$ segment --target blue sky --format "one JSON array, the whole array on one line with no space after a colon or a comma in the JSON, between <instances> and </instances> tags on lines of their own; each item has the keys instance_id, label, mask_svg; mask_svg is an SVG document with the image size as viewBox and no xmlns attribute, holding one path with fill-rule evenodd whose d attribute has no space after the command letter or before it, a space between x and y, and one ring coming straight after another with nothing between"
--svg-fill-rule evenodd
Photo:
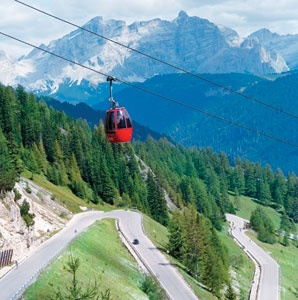
<instances>
[{"instance_id":1,"label":"blue sky","mask_svg":"<svg viewBox=\"0 0 298 300\"><path fill-rule=\"evenodd\" d=\"M184 10L190 16L196 16L207 19L215 24L228 26L236 30L242 38L261 28L267 28L280 34L291 34L298 33L298 9L297 0L281 0L277 1L267 0L164 0L83 0L20 0L28 4L77 24L82 25L95 16L101 16L105 19L114 19L123 20L129 23L136 21L158 18L173 20L178 14L180 10ZM61 23L24 6L13 0L1 0L0 7L1 14L0 23L1 31L38 45L42 43L47 44L52 40L57 39L75 28ZM28 53L31 49L0 36L0 49L13 56L18 56Z\"/></svg>"}]
</instances>

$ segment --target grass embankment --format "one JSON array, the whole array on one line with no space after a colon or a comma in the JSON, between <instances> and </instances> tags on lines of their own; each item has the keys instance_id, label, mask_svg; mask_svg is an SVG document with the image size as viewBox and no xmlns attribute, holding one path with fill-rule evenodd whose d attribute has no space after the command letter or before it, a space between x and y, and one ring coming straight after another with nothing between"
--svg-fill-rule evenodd
<instances>
[{"instance_id":1,"label":"grass embankment","mask_svg":"<svg viewBox=\"0 0 298 300\"><path fill-rule=\"evenodd\" d=\"M281 278L281 300L293 300L298 299L298 284L297 280L298 260L298 248L292 245L286 247L278 243L272 245L260 242L257 238L255 234L250 232L249 235L255 242L272 256L280 266Z\"/></svg>"},{"instance_id":2,"label":"grass embankment","mask_svg":"<svg viewBox=\"0 0 298 300\"><path fill-rule=\"evenodd\" d=\"M106 204L100 204L96 205L90 202L88 203L82 199L73 194L68 187L57 186L48 181L45 177L34 173L32 180L32 173L26 170L21 174L25 178L31 180L39 186L52 193L52 199L68 208L71 212L76 213L81 212L80 206L106 211L112 209Z\"/></svg>"},{"instance_id":3,"label":"grass embankment","mask_svg":"<svg viewBox=\"0 0 298 300\"><path fill-rule=\"evenodd\" d=\"M281 276L281 300L293 300L298 299L298 285L297 281L298 259L298 248L291 243L290 246L286 247L278 243L272 245L260 242L256 237L256 235L252 232L248 232L249 235L255 242L272 256L280 266ZM256 208L258 204L253 201L250 198L242 196L244 197L240 197L240 209L236 214L240 216L249 220L252 211ZM272 221L277 229L280 227L280 214L271 208L269 207L263 207L263 208L268 216Z\"/></svg>"},{"instance_id":4,"label":"grass embankment","mask_svg":"<svg viewBox=\"0 0 298 300\"><path fill-rule=\"evenodd\" d=\"M25 297L26 300L34 299L51 299L60 288L63 292L66 286L70 286L72 277L65 268L71 251L72 255L80 260L80 265L78 273L78 279L81 286L86 288L90 283L93 284L95 279L100 287L100 291L104 292L107 288L111 290L111 296L113 300L148 299L146 295L142 292L140 288L143 278L138 266L121 241L115 226L115 220L107 219L96 223L86 232L77 237L63 254L43 271L37 281L30 287L26 290Z\"/></svg>"},{"instance_id":5,"label":"grass embankment","mask_svg":"<svg viewBox=\"0 0 298 300\"><path fill-rule=\"evenodd\" d=\"M235 213L239 216L248 220L250 220L251 214L259 205L259 204L255 202L249 197L244 196L240 196L239 206L239 210ZM277 211L270 207L262 206L266 214L271 220L276 228L280 228L280 215Z\"/></svg>"},{"instance_id":6,"label":"grass embankment","mask_svg":"<svg viewBox=\"0 0 298 300\"><path fill-rule=\"evenodd\" d=\"M251 260L243 251L228 233L228 227L227 225L219 235L223 244L228 248L231 268L231 275L233 282L233 287L237 292L240 296L240 300L249 299L249 295L254 274L255 268L254 264Z\"/></svg>"}]
</instances>

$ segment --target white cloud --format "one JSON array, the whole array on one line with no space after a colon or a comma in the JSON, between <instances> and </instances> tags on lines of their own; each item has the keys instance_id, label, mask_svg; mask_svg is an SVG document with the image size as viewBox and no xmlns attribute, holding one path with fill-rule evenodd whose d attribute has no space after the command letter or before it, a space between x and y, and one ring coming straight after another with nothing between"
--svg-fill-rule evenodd
<instances>
[{"instance_id":1,"label":"white cloud","mask_svg":"<svg viewBox=\"0 0 298 300\"><path fill-rule=\"evenodd\" d=\"M266 0L256 0L244 1L231 0L229 1L213 1L214 3L210 3L207 1L203 1L207 4L191 10L192 14L200 16L204 15L205 18L217 24L222 24L230 27L236 30L241 36L245 36L261 28L265 27L280 34L294 33L298 33L298 28L296 27L289 26L289 24L297 24L298 20L298 10L297 1L293 0L282 0L278 1Z\"/></svg>"},{"instance_id":2,"label":"white cloud","mask_svg":"<svg viewBox=\"0 0 298 300\"><path fill-rule=\"evenodd\" d=\"M207 19L213 23L228 26L236 30L241 36L245 36L259 29L264 27L281 34L298 33L298 11L297 0L281 0L277 1L267 0L173 0L108 0L53 0L49 1L43 0L21 0L28 4L70 21L79 25L83 25L95 16L101 16L105 19L115 19L124 20L129 23L136 21L157 18L172 20L177 16L180 10L184 10L191 16L196 16ZM0 30L38 45L42 43L47 43L75 29L74 28L37 12L12 0L1 0L0 7L1 14L0 23ZM0 50L4 50L8 54L20 55L28 53L31 49L8 39L0 36Z\"/></svg>"}]
</instances>

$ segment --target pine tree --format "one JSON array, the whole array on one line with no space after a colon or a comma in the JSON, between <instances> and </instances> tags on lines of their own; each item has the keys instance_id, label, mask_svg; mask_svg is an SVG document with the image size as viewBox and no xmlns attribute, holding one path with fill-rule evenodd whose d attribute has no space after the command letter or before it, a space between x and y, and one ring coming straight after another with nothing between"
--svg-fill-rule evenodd
<instances>
[{"instance_id":1,"label":"pine tree","mask_svg":"<svg viewBox=\"0 0 298 300\"><path fill-rule=\"evenodd\" d=\"M181 213L177 210L176 209L173 213L171 221L170 220L168 229L169 233L169 238L168 247L170 255L178 259L181 259L182 253L183 240L182 235L182 234Z\"/></svg>"},{"instance_id":2,"label":"pine tree","mask_svg":"<svg viewBox=\"0 0 298 300\"><path fill-rule=\"evenodd\" d=\"M21 126L21 130L23 145L26 147L32 147L34 143L38 143L42 130L42 125L39 111L38 106L36 99L33 94L26 94L20 89L17 94L21 97L21 121L20 119Z\"/></svg>"},{"instance_id":3,"label":"pine tree","mask_svg":"<svg viewBox=\"0 0 298 300\"><path fill-rule=\"evenodd\" d=\"M201 249L201 276L202 281L215 295L219 296L221 290L224 284L228 281L229 277L228 270L229 265L229 261L227 251L223 246L220 241L213 227L210 227L210 222L207 218L199 217L198 222L201 234L203 241Z\"/></svg>"},{"instance_id":4,"label":"pine tree","mask_svg":"<svg viewBox=\"0 0 298 300\"><path fill-rule=\"evenodd\" d=\"M65 286L63 290L60 289L57 291L54 299L59 300L67 300L71 299L78 300L88 299L107 300L111 300L110 290L108 289L103 292L99 293L99 285L96 280L93 285L89 284L86 288L83 288L79 280L79 274L80 260L70 255L69 260L65 269L72 275L72 279L71 284Z\"/></svg>"},{"instance_id":5,"label":"pine tree","mask_svg":"<svg viewBox=\"0 0 298 300\"><path fill-rule=\"evenodd\" d=\"M25 166L33 173L37 174L41 172L40 171L37 161L36 154L34 151L34 150L25 149L23 154L23 158Z\"/></svg>"},{"instance_id":6,"label":"pine tree","mask_svg":"<svg viewBox=\"0 0 298 300\"><path fill-rule=\"evenodd\" d=\"M193 276L197 277L201 275L203 255L202 254L204 250L204 245L203 241L202 232L197 221L197 210L192 206L187 207L189 208L183 210L182 233L182 238L183 242L182 251L182 260L185 266L189 269Z\"/></svg>"},{"instance_id":7,"label":"pine tree","mask_svg":"<svg viewBox=\"0 0 298 300\"><path fill-rule=\"evenodd\" d=\"M242 166L242 162L239 158L238 160L237 158L236 165L230 176L231 180L232 180L232 184L230 185L230 189L234 191L237 189L239 194L239 195L243 195L245 191L245 184L244 171Z\"/></svg>"},{"instance_id":8,"label":"pine tree","mask_svg":"<svg viewBox=\"0 0 298 300\"><path fill-rule=\"evenodd\" d=\"M271 199L270 187L269 184L262 179L261 178L258 182L257 187L257 197L262 204L267 205L270 203Z\"/></svg>"},{"instance_id":9,"label":"pine tree","mask_svg":"<svg viewBox=\"0 0 298 300\"><path fill-rule=\"evenodd\" d=\"M130 178L128 167L127 167L125 159L122 156L121 160L120 158L116 164L117 166L117 177L118 186L120 194L127 193L129 193L129 182L131 181L127 180Z\"/></svg>"},{"instance_id":10,"label":"pine tree","mask_svg":"<svg viewBox=\"0 0 298 300\"><path fill-rule=\"evenodd\" d=\"M214 293L218 298L220 295L220 291L223 286L223 280L222 276L221 271L223 268L222 262L219 258L212 250L209 246L206 246L205 255L208 259L204 261L204 269L202 276L202 280L204 284L208 287L209 287L213 294Z\"/></svg>"},{"instance_id":11,"label":"pine tree","mask_svg":"<svg viewBox=\"0 0 298 300\"><path fill-rule=\"evenodd\" d=\"M294 232L296 230L295 225L293 222L286 213L283 213L281 217L280 228L281 231L292 232L290 231Z\"/></svg>"},{"instance_id":12,"label":"pine tree","mask_svg":"<svg viewBox=\"0 0 298 300\"><path fill-rule=\"evenodd\" d=\"M86 196L85 184L83 180L82 179L80 171L74 154L72 154L70 161L67 162L68 175L69 179L69 185L74 194L84 199Z\"/></svg>"},{"instance_id":13,"label":"pine tree","mask_svg":"<svg viewBox=\"0 0 298 300\"><path fill-rule=\"evenodd\" d=\"M167 225L168 223L168 216L166 202L164 195L164 193L160 186L155 180L152 175L151 172L148 172L147 185L147 192L148 190L147 198L150 214L155 220L163 225Z\"/></svg>"},{"instance_id":14,"label":"pine tree","mask_svg":"<svg viewBox=\"0 0 298 300\"><path fill-rule=\"evenodd\" d=\"M286 247L290 245L289 238L289 233L287 232L285 232L283 237L283 241L282 244Z\"/></svg>"},{"instance_id":15,"label":"pine tree","mask_svg":"<svg viewBox=\"0 0 298 300\"><path fill-rule=\"evenodd\" d=\"M6 93L6 88L4 88L1 84L0 87L0 128L2 128L2 131L4 135L8 136L9 133L12 132L12 113L11 108L9 104L9 100L10 100Z\"/></svg>"},{"instance_id":16,"label":"pine tree","mask_svg":"<svg viewBox=\"0 0 298 300\"><path fill-rule=\"evenodd\" d=\"M55 150L55 146L56 134L55 130L54 125L51 121L50 116L49 117L44 119L43 129L42 134L43 143L44 147L47 157L48 162L50 163L54 162ZM50 111L48 111L49 116L50 115Z\"/></svg>"},{"instance_id":17,"label":"pine tree","mask_svg":"<svg viewBox=\"0 0 298 300\"><path fill-rule=\"evenodd\" d=\"M220 183L219 177L213 169L209 169L207 173L206 180L207 181L205 181L208 188L209 193L214 197L217 204L222 210L223 208L223 204L221 200Z\"/></svg>"},{"instance_id":18,"label":"pine tree","mask_svg":"<svg viewBox=\"0 0 298 300\"><path fill-rule=\"evenodd\" d=\"M283 205L284 203L284 199L286 195L287 191L286 181L283 172L279 169L278 169L275 175L275 178L273 184L272 191L273 189L272 194L273 201L279 204Z\"/></svg>"},{"instance_id":19,"label":"pine tree","mask_svg":"<svg viewBox=\"0 0 298 300\"><path fill-rule=\"evenodd\" d=\"M128 164L127 164L130 176L133 178L134 178L139 175L139 170L138 165L133 148L129 143L127 146L126 144L126 150L128 158Z\"/></svg>"},{"instance_id":20,"label":"pine tree","mask_svg":"<svg viewBox=\"0 0 298 300\"><path fill-rule=\"evenodd\" d=\"M234 205L236 210L240 210L240 198L239 193L237 187L235 190L234 201Z\"/></svg>"},{"instance_id":21,"label":"pine tree","mask_svg":"<svg viewBox=\"0 0 298 300\"><path fill-rule=\"evenodd\" d=\"M251 215L250 222L252 229L254 229L258 234L258 239L259 239L264 242L272 244L276 242L275 235L275 229L273 224L271 220L266 214L262 207L258 206L252 213Z\"/></svg>"},{"instance_id":22,"label":"pine tree","mask_svg":"<svg viewBox=\"0 0 298 300\"><path fill-rule=\"evenodd\" d=\"M237 296L231 285L232 284L229 284L225 294L225 299L228 300L236 300L237 298Z\"/></svg>"},{"instance_id":23,"label":"pine tree","mask_svg":"<svg viewBox=\"0 0 298 300\"><path fill-rule=\"evenodd\" d=\"M54 143L54 162L55 166L58 171L59 177L59 184L62 185L68 185L69 183L68 177L67 175L66 168L64 162L64 155L60 144L58 140L56 139Z\"/></svg>"},{"instance_id":24,"label":"pine tree","mask_svg":"<svg viewBox=\"0 0 298 300\"><path fill-rule=\"evenodd\" d=\"M75 155L77 162L81 169L82 167L83 169L84 162L83 164L84 159L84 155L82 142L80 138L79 130L74 125L70 130L70 145L71 153L73 153Z\"/></svg>"},{"instance_id":25,"label":"pine tree","mask_svg":"<svg viewBox=\"0 0 298 300\"><path fill-rule=\"evenodd\" d=\"M192 186L190 182L190 178L185 176L181 179L180 188L182 195L182 197L185 203L188 204L195 204L195 196L193 191Z\"/></svg>"},{"instance_id":26,"label":"pine tree","mask_svg":"<svg viewBox=\"0 0 298 300\"><path fill-rule=\"evenodd\" d=\"M59 185L61 183L60 180L59 172L55 165L49 164L47 168L46 176L49 181L56 185Z\"/></svg>"},{"instance_id":27,"label":"pine tree","mask_svg":"<svg viewBox=\"0 0 298 300\"><path fill-rule=\"evenodd\" d=\"M114 203L115 191L115 187L108 171L108 169L106 163L103 159L101 159L100 164L100 173L99 175L100 183L98 191L100 196L103 200L104 201L110 204L112 204Z\"/></svg>"},{"instance_id":28,"label":"pine tree","mask_svg":"<svg viewBox=\"0 0 298 300\"><path fill-rule=\"evenodd\" d=\"M256 190L257 192L256 185L257 179L255 175L255 169L253 165L247 161L245 161L244 164L244 168L245 172L244 176L245 180L245 192L247 196L254 197L255 199L256 195Z\"/></svg>"},{"instance_id":29,"label":"pine tree","mask_svg":"<svg viewBox=\"0 0 298 300\"><path fill-rule=\"evenodd\" d=\"M192 188L194 192L196 207L199 213L201 213L205 216L208 217L212 215L212 211L209 199L208 200L207 188L203 181L197 178L192 178L191 183Z\"/></svg>"},{"instance_id":30,"label":"pine tree","mask_svg":"<svg viewBox=\"0 0 298 300\"><path fill-rule=\"evenodd\" d=\"M20 207L20 212L21 216L26 224L27 227L33 226L35 222L34 220L35 216L34 214L29 212L30 210L30 205L25 198L21 206Z\"/></svg>"},{"instance_id":31,"label":"pine tree","mask_svg":"<svg viewBox=\"0 0 298 300\"><path fill-rule=\"evenodd\" d=\"M38 161L39 167L44 174L46 173L48 163L46 154L42 139L39 143L38 146L39 153L38 157Z\"/></svg>"},{"instance_id":32,"label":"pine tree","mask_svg":"<svg viewBox=\"0 0 298 300\"><path fill-rule=\"evenodd\" d=\"M17 175L11 160L8 149L7 144L7 142L0 128L0 192L4 191L9 191L13 189Z\"/></svg>"}]
</instances>

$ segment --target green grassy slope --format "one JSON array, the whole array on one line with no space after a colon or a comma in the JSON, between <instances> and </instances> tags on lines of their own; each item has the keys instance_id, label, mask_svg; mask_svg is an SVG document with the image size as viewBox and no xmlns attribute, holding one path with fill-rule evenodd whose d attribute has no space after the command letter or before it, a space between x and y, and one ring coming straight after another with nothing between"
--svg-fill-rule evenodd
<instances>
[{"instance_id":1,"label":"green grassy slope","mask_svg":"<svg viewBox=\"0 0 298 300\"><path fill-rule=\"evenodd\" d=\"M99 283L100 291L104 292L107 288L111 290L111 296L113 300L149 299L141 290L140 286L143 279L143 276L137 264L119 238L115 225L115 220L109 220L103 220L94 224L89 230L76 238L62 255L45 269L35 283L26 290L25 297L26 300L35 299L50 299L55 296L55 292L59 290L65 291L66 286L70 286L71 282L71 274L67 272L65 267L71 251L73 257L80 259L80 265L78 275L78 279L81 286L85 288L96 280Z\"/></svg>"},{"instance_id":2,"label":"green grassy slope","mask_svg":"<svg viewBox=\"0 0 298 300\"><path fill-rule=\"evenodd\" d=\"M67 207L71 212L76 213L81 212L80 206L106 211L111 209L110 206L104 203L97 205L92 203L88 203L82 199L73 194L69 188L55 185L47 180L45 177L37 174L34 174L32 179L32 173L26 170L21 174L21 175L27 179L33 180L36 184L53 194L53 199Z\"/></svg>"}]
</instances>

